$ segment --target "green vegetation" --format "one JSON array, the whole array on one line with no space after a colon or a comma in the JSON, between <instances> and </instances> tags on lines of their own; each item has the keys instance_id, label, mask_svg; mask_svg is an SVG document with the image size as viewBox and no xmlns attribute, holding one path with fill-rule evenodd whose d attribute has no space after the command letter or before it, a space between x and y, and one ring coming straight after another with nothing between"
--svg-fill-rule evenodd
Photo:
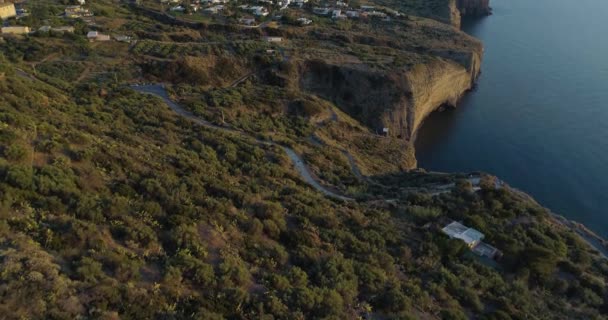
<instances>
[{"instance_id":1,"label":"green vegetation","mask_svg":"<svg viewBox=\"0 0 608 320\"><path fill-rule=\"evenodd\" d=\"M374 38L367 24L350 26L348 33L329 23L316 30L282 29L289 41L276 46L254 41L260 34L226 30L193 30L152 20L108 1L98 1L95 8L103 11L99 28L131 32L141 39L137 44L85 42L83 29L70 36L8 38L0 47L0 315L8 319L318 319L437 319L604 319L608 312L608 261L590 248L579 236L556 221L545 209L509 188L497 188L486 176L475 193L463 175L444 175L402 171L414 158L409 141L381 137L337 109L331 102L301 90L297 81L299 62L325 55L335 60L361 59L380 70L395 63L403 66L426 58L422 51L446 48L439 40L455 32L431 22L421 22L428 31L387 29L385 34ZM473 255L461 242L448 239L439 229L453 219L484 232L487 242L504 251L502 261L491 263ZM201 118L246 132L239 134L200 127L174 113L159 98L134 92L127 84L142 81L165 81L172 98ZM322 184L359 201L333 201L304 182L281 147L257 143L259 137L293 147ZM420 41L425 45L397 62L382 62L378 55L397 57ZM434 196L430 192L434 187L454 183L455 187ZM454 36L454 49L468 44L465 36ZM348 154L364 176L356 175ZM224 39L248 39L240 43Z\"/></svg>"}]
</instances>

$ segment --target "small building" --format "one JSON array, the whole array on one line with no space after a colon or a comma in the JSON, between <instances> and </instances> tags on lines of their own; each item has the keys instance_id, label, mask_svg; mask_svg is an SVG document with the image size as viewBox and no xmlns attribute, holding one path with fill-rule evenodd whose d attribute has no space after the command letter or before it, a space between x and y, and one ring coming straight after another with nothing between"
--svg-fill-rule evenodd
<instances>
[{"instance_id":1,"label":"small building","mask_svg":"<svg viewBox=\"0 0 608 320\"><path fill-rule=\"evenodd\" d=\"M240 24L250 26L255 24L256 22L255 18L251 17L243 17L238 20Z\"/></svg>"},{"instance_id":2,"label":"small building","mask_svg":"<svg viewBox=\"0 0 608 320\"><path fill-rule=\"evenodd\" d=\"M310 19L303 17L299 18L298 17L297 21L300 25L304 25L303 26L312 24L313 21Z\"/></svg>"},{"instance_id":3,"label":"small building","mask_svg":"<svg viewBox=\"0 0 608 320\"><path fill-rule=\"evenodd\" d=\"M359 18L360 16L360 15L359 11L351 10L346 11L345 13L348 18Z\"/></svg>"},{"instance_id":4,"label":"small building","mask_svg":"<svg viewBox=\"0 0 608 320\"><path fill-rule=\"evenodd\" d=\"M317 15L324 16L328 16L331 12L332 11L328 8L316 7L314 8L313 9L313 13Z\"/></svg>"},{"instance_id":5,"label":"small building","mask_svg":"<svg viewBox=\"0 0 608 320\"><path fill-rule=\"evenodd\" d=\"M224 5L215 5L217 6L210 7L203 10L203 12L210 14L215 14L219 13L219 12L224 10Z\"/></svg>"},{"instance_id":6,"label":"small building","mask_svg":"<svg viewBox=\"0 0 608 320\"><path fill-rule=\"evenodd\" d=\"M265 7L259 6L253 6L248 8L248 10L252 12L255 16L266 16L270 13L268 11Z\"/></svg>"},{"instance_id":7,"label":"small building","mask_svg":"<svg viewBox=\"0 0 608 320\"><path fill-rule=\"evenodd\" d=\"M479 244L484 237L483 233L480 232L475 229L467 227L458 222L454 221L448 225L443 228L442 231L451 238L459 239L465 242L469 248L472 248Z\"/></svg>"},{"instance_id":8,"label":"small building","mask_svg":"<svg viewBox=\"0 0 608 320\"><path fill-rule=\"evenodd\" d=\"M51 28L52 31L60 33L74 33L75 29L74 27L70 26L63 26L59 27Z\"/></svg>"},{"instance_id":9,"label":"small building","mask_svg":"<svg viewBox=\"0 0 608 320\"><path fill-rule=\"evenodd\" d=\"M342 13L342 10L338 9L336 9L332 11L332 19L344 19L348 17Z\"/></svg>"},{"instance_id":10,"label":"small building","mask_svg":"<svg viewBox=\"0 0 608 320\"><path fill-rule=\"evenodd\" d=\"M185 8L183 6L179 5L178 6L172 7L171 6L170 11L175 12L184 12L185 10Z\"/></svg>"},{"instance_id":11,"label":"small building","mask_svg":"<svg viewBox=\"0 0 608 320\"><path fill-rule=\"evenodd\" d=\"M21 35L30 33L30 28L26 26L10 26L6 27L2 27L1 30L2 34L8 34L17 35Z\"/></svg>"},{"instance_id":12,"label":"small building","mask_svg":"<svg viewBox=\"0 0 608 320\"><path fill-rule=\"evenodd\" d=\"M267 36L263 39L267 42L275 43L279 42L282 42L283 38L281 37L271 36Z\"/></svg>"},{"instance_id":13,"label":"small building","mask_svg":"<svg viewBox=\"0 0 608 320\"><path fill-rule=\"evenodd\" d=\"M130 43L132 41L132 37L131 36L121 35L115 35L114 37L116 41L121 42Z\"/></svg>"},{"instance_id":14,"label":"small building","mask_svg":"<svg viewBox=\"0 0 608 320\"><path fill-rule=\"evenodd\" d=\"M87 39L92 42L95 41L107 41L111 40L109 35L105 35L100 33L97 31L89 31L87 34Z\"/></svg>"},{"instance_id":15,"label":"small building","mask_svg":"<svg viewBox=\"0 0 608 320\"><path fill-rule=\"evenodd\" d=\"M38 32L51 32L62 33L74 33L75 29L74 27L70 26L53 27L47 25L40 27L38 30Z\"/></svg>"},{"instance_id":16,"label":"small building","mask_svg":"<svg viewBox=\"0 0 608 320\"><path fill-rule=\"evenodd\" d=\"M502 252L489 244L482 242L484 238L484 234L475 229L467 227L458 222L454 221L443 228L442 232L453 239L459 239L465 242L472 252L480 256L493 259L497 259L502 256Z\"/></svg>"},{"instance_id":17,"label":"small building","mask_svg":"<svg viewBox=\"0 0 608 320\"><path fill-rule=\"evenodd\" d=\"M72 5L74 6L69 6L65 8L64 13L65 17L70 18L76 18L89 17L93 15L89 10L79 5Z\"/></svg>"},{"instance_id":18,"label":"small building","mask_svg":"<svg viewBox=\"0 0 608 320\"><path fill-rule=\"evenodd\" d=\"M3 20L15 17L17 16L17 11L16 13L15 5L12 3L0 3L0 19Z\"/></svg>"},{"instance_id":19,"label":"small building","mask_svg":"<svg viewBox=\"0 0 608 320\"><path fill-rule=\"evenodd\" d=\"M370 11L372 12L368 12L368 16L373 17L382 18L386 18L387 16L387 14L383 12L375 11Z\"/></svg>"},{"instance_id":20,"label":"small building","mask_svg":"<svg viewBox=\"0 0 608 320\"><path fill-rule=\"evenodd\" d=\"M496 248L486 243L482 242L481 241L478 245L473 248L472 249L473 252L478 255L483 257L487 257L491 259L498 259L502 256L502 252Z\"/></svg>"}]
</instances>

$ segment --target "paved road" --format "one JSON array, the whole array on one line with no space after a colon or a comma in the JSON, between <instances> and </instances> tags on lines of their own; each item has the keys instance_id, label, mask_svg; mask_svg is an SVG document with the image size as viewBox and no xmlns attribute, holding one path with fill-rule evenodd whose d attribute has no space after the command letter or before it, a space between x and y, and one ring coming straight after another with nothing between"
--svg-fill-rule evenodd
<instances>
[{"instance_id":1,"label":"paved road","mask_svg":"<svg viewBox=\"0 0 608 320\"><path fill-rule=\"evenodd\" d=\"M329 197L345 201L353 201L354 199L333 192L322 186L319 182L315 180L301 157L292 149L275 143L270 141L261 140L251 136L245 132L229 127L219 126L199 118L185 108L171 100L166 91L162 85L143 85L141 86L132 86L131 88L139 92L154 95L161 98L172 110L181 116L190 120L199 125L209 128L237 134L252 138L261 144L268 145L275 145L281 147L286 153L292 162L296 170L300 175L304 181L320 192Z\"/></svg>"}]
</instances>

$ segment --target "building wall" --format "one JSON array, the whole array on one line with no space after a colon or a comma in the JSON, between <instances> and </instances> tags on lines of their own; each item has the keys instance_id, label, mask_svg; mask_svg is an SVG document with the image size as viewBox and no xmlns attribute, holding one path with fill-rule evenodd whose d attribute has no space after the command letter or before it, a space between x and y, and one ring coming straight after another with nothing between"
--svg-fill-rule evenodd
<instances>
[{"instance_id":1,"label":"building wall","mask_svg":"<svg viewBox=\"0 0 608 320\"><path fill-rule=\"evenodd\" d=\"M14 4L11 4L8 3L4 4L0 4L0 19L6 19L17 16L16 15L16 10Z\"/></svg>"},{"instance_id":2,"label":"building wall","mask_svg":"<svg viewBox=\"0 0 608 320\"><path fill-rule=\"evenodd\" d=\"M30 28L28 27L17 26L14 26L10 27L3 27L1 30L3 35L4 34L25 34L30 32Z\"/></svg>"}]
</instances>

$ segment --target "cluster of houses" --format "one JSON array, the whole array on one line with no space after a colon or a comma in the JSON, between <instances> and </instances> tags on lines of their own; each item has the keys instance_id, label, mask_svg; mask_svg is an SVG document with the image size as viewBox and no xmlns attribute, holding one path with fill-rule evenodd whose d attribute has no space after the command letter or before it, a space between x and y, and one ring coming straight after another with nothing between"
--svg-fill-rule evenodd
<instances>
[{"instance_id":1,"label":"cluster of houses","mask_svg":"<svg viewBox=\"0 0 608 320\"><path fill-rule=\"evenodd\" d=\"M35 30L31 30L31 28L27 26L7 26L1 27L0 30L2 35L24 35L37 32L42 33L47 33L51 32L58 33L75 33L75 28L71 26L63 26L53 27L49 25L45 25ZM77 0L78 5L71 5L65 7L63 16L66 18L75 19L84 19L88 17L92 17L93 13L88 9L83 7L86 3L86 0ZM26 10L21 8L16 8L14 3L4 3L0 0L0 17L2 20L19 17L19 12L26 12ZM89 31L86 36L88 40L92 42L101 41L110 41L111 39L110 35L104 34L97 31ZM115 35L114 40L121 42L131 42L132 40L131 36L121 35ZM210 0L213 1L225 1L223 0Z\"/></svg>"},{"instance_id":2,"label":"cluster of houses","mask_svg":"<svg viewBox=\"0 0 608 320\"><path fill-rule=\"evenodd\" d=\"M5 3L1 0L0 1L0 20L4 21L9 19L16 18L18 19L24 16L28 13L22 8L17 9L13 3ZM8 24L1 27L0 31L2 35L18 35L27 34L31 32L30 28L27 26L9 26Z\"/></svg>"},{"instance_id":3,"label":"cluster of houses","mask_svg":"<svg viewBox=\"0 0 608 320\"><path fill-rule=\"evenodd\" d=\"M217 13L225 8L223 5L229 1L227 0L194 0L190 2L189 7L180 0L159 0L163 4L177 4L174 6L170 7L169 11L176 12L184 12L188 10L188 7L191 12L196 12L201 11L209 13Z\"/></svg>"},{"instance_id":4,"label":"cluster of houses","mask_svg":"<svg viewBox=\"0 0 608 320\"><path fill-rule=\"evenodd\" d=\"M110 35L103 34L98 31L89 31L87 34L87 39L91 42L104 42L112 40ZM133 41L132 37L124 35L114 35L114 40L118 41L119 42L124 42L129 43Z\"/></svg>"},{"instance_id":5,"label":"cluster of houses","mask_svg":"<svg viewBox=\"0 0 608 320\"><path fill-rule=\"evenodd\" d=\"M492 259L498 259L502 256L502 252L494 247L482 241L485 237L483 233L473 228L470 228L458 222L454 221L449 224L442 229L442 232L451 238L462 240L470 248L472 252L480 256Z\"/></svg>"},{"instance_id":6,"label":"cluster of houses","mask_svg":"<svg viewBox=\"0 0 608 320\"><path fill-rule=\"evenodd\" d=\"M64 16L67 18L77 19L78 18L92 17L93 13L87 8L85 8L81 5L70 5L72 6L67 6L64 10ZM84 3L84 0L81 2Z\"/></svg>"},{"instance_id":7,"label":"cluster of houses","mask_svg":"<svg viewBox=\"0 0 608 320\"><path fill-rule=\"evenodd\" d=\"M386 7L378 8L367 5L362 5L357 8L350 7L347 3L342 0L331 0L326 6L312 8L312 14L337 20L344 19L358 19L377 18L386 21L390 21L391 17L398 17L402 15L399 12ZM256 24L256 20L270 15L269 7L277 7L281 10L289 7L302 8L310 0L256 0L254 4L243 4L237 7L241 10L247 12L251 15L237 19L239 24L247 26L251 26ZM168 9L173 12L191 12L189 13L202 12L208 14L218 14L225 10L225 5L230 0L190 0L187 5L181 0L159 0L161 3L175 5ZM304 26L312 24L313 20L304 16L297 19L298 24ZM280 17L278 14L275 18Z\"/></svg>"},{"instance_id":8,"label":"cluster of houses","mask_svg":"<svg viewBox=\"0 0 608 320\"><path fill-rule=\"evenodd\" d=\"M357 9L351 8L345 3L341 1L337 1L335 6L325 7L313 7L313 13L319 16L330 17L333 19L353 19L378 18L386 20L390 20L390 15L383 11L388 11L392 15L396 17L402 16L399 12L393 10L385 9L381 12L372 6L363 5Z\"/></svg>"},{"instance_id":9,"label":"cluster of houses","mask_svg":"<svg viewBox=\"0 0 608 320\"><path fill-rule=\"evenodd\" d=\"M14 18L18 19L25 16L29 15L26 9L22 7L21 3L17 8L14 3L5 3L0 0L0 18L3 20ZM80 4L67 6L64 10L64 17L69 18L84 18L94 16L88 9L82 7L85 3L86 0L76 0ZM35 32L28 26L20 26L22 25L10 26L6 25L0 29L1 33L4 35L26 35ZM74 33L74 27L68 26L53 27L46 25L36 30L39 32Z\"/></svg>"},{"instance_id":10,"label":"cluster of houses","mask_svg":"<svg viewBox=\"0 0 608 320\"><path fill-rule=\"evenodd\" d=\"M262 17L266 16L270 13L269 12L267 8L262 6L256 6L243 5L239 6L239 9L246 11L247 11L258 17Z\"/></svg>"}]
</instances>

